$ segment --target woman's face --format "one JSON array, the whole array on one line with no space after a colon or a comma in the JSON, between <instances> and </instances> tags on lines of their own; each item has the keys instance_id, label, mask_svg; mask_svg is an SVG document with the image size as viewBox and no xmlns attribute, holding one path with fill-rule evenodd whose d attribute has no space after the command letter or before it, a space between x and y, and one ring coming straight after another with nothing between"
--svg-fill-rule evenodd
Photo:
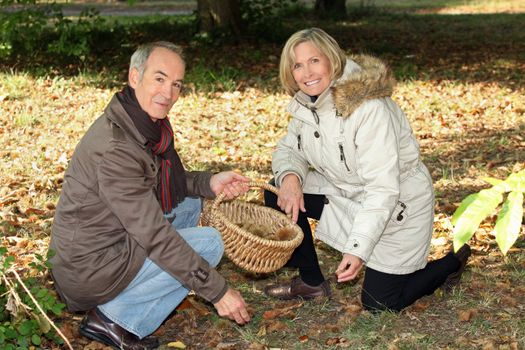
<instances>
[{"instance_id":1,"label":"woman's face","mask_svg":"<svg viewBox=\"0 0 525 350\"><path fill-rule=\"evenodd\" d=\"M292 75L300 90L306 94L312 96L318 96L329 87L331 79L331 67L328 58L321 52L317 48L311 41L299 43L294 49L295 59L292 66Z\"/></svg>"}]
</instances>

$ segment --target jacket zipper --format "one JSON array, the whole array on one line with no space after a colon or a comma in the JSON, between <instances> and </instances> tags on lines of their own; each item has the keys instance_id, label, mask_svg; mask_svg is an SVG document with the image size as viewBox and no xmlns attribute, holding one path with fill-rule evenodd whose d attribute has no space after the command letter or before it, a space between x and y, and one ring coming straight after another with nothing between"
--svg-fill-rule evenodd
<instances>
[{"instance_id":1,"label":"jacket zipper","mask_svg":"<svg viewBox=\"0 0 525 350\"><path fill-rule=\"evenodd\" d=\"M301 150L301 136L299 133L297 136L297 144L298 150Z\"/></svg>"},{"instance_id":2,"label":"jacket zipper","mask_svg":"<svg viewBox=\"0 0 525 350\"><path fill-rule=\"evenodd\" d=\"M340 155L340 159L344 164L348 172L350 170L347 164L346 159L344 152L343 145L341 144L339 144Z\"/></svg>"},{"instance_id":3,"label":"jacket zipper","mask_svg":"<svg viewBox=\"0 0 525 350\"><path fill-rule=\"evenodd\" d=\"M310 109L313 115L317 125L319 125L319 117L318 115L315 107L314 107L310 108Z\"/></svg>"},{"instance_id":4,"label":"jacket zipper","mask_svg":"<svg viewBox=\"0 0 525 350\"><path fill-rule=\"evenodd\" d=\"M316 107L310 107L307 105L303 103L296 99L294 100L300 105L311 111L314 117L316 124L319 125L320 120L319 118L319 114L318 116Z\"/></svg>"}]
</instances>

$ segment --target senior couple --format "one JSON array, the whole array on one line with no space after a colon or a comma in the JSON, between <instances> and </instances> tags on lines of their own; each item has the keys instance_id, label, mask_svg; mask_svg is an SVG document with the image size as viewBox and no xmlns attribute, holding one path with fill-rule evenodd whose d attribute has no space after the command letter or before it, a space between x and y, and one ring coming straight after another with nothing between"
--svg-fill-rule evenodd
<instances>
[{"instance_id":1,"label":"senior couple","mask_svg":"<svg viewBox=\"0 0 525 350\"><path fill-rule=\"evenodd\" d=\"M155 349L159 341L150 336L182 301L191 290L214 305L219 315L242 325L250 321L246 302L215 269L223 253L223 244L219 233L212 227L198 227L203 198L213 198L223 191L230 200L246 192L248 179L232 171L216 173L186 171L174 146L173 130L167 115L181 93L186 66L180 47L168 42L156 42L140 46L131 58L127 86L114 95L103 113L91 126L77 146L67 170L53 225L50 249L54 251L52 274L57 291L71 311L88 311L80 326L81 335L119 349ZM388 68L377 58L361 55L347 56L334 39L321 29L309 28L293 34L283 48L280 65L280 78L284 88L292 97L288 110L292 117L286 134L279 142L273 156L274 183L280 188L279 195L265 193L266 205L287 213L305 231L304 239L286 265L299 270L295 278L266 286L265 293L270 297L284 299L330 297L331 288L319 266L308 217L318 219L316 237L341 252L341 261L336 270L338 284L354 279L365 265L361 301L367 310L400 310L442 286L449 288L458 283L470 253L468 245L437 260L427 262L432 229L434 197L430 175L419 159L419 147L405 115L391 98L394 81Z\"/></svg>"}]
</instances>

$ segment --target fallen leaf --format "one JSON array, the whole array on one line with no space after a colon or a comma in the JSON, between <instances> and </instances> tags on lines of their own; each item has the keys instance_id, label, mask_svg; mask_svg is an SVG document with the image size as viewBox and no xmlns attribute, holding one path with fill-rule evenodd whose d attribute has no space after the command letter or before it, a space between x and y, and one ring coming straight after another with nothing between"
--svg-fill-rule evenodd
<instances>
[{"instance_id":1,"label":"fallen leaf","mask_svg":"<svg viewBox=\"0 0 525 350\"><path fill-rule=\"evenodd\" d=\"M189 310L190 311L194 311L200 316L206 316L210 314L210 310L207 307L195 300L190 297L188 297L180 304L179 305L176 310L179 311Z\"/></svg>"},{"instance_id":2,"label":"fallen leaf","mask_svg":"<svg viewBox=\"0 0 525 350\"><path fill-rule=\"evenodd\" d=\"M432 303L428 300L424 300L420 299L413 304L412 309L414 311L418 312L422 312L426 310L431 304Z\"/></svg>"},{"instance_id":3,"label":"fallen leaf","mask_svg":"<svg viewBox=\"0 0 525 350\"><path fill-rule=\"evenodd\" d=\"M186 345L180 341L176 341L174 342L170 342L166 345L169 347L179 349L185 349L186 347Z\"/></svg>"},{"instance_id":4,"label":"fallen leaf","mask_svg":"<svg viewBox=\"0 0 525 350\"><path fill-rule=\"evenodd\" d=\"M350 346L350 344L349 340L343 337L334 337L332 338L328 338L325 343L326 345L331 346L341 347L345 348Z\"/></svg>"},{"instance_id":5,"label":"fallen leaf","mask_svg":"<svg viewBox=\"0 0 525 350\"><path fill-rule=\"evenodd\" d=\"M285 317L291 319L295 318L295 313L291 310L293 310L300 307L304 303L300 303L294 304L287 307L274 309L265 311L263 314L263 319L267 320L274 319L280 317Z\"/></svg>"},{"instance_id":6,"label":"fallen leaf","mask_svg":"<svg viewBox=\"0 0 525 350\"><path fill-rule=\"evenodd\" d=\"M278 317L282 314L282 310L280 309L275 309L271 310L268 310L263 313L263 319L267 320L274 319Z\"/></svg>"},{"instance_id":7,"label":"fallen leaf","mask_svg":"<svg viewBox=\"0 0 525 350\"><path fill-rule=\"evenodd\" d=\"M165 335L166 333L166 328L168 328L166 324L164 325L162 325L154 331L153 335L157 337L161 337Z\"/></svg>"},{"instance_id":8,"label":"fallen leaf","mask_svg":"<svg viewBox=\"0 0 525 350\"><path fill-rule=\"evenodd\" d=\"M507 306L516 307L518 303L518 302L514 297L507 295L503 295L501 299L502 303Z\"/></svg>"},{"instance_id":9,"label":"fallen leaf","mask_svg":"<svg viewBox=\"0 0 525 350\"><path fill-rule=\"evenodd\" d=\"M303 335L299 337L299 341L302 343L308 342L309 338L307 335Z\"/></svg>"},{"instance_id":10,"label":"fallen leaf","mask_svg":"<svg viewBox=\"0 0 525 350\"><path fill-rule=\"evenodd\" d=\"M266 348L267 347L263 344L254 342L248 346L247 350L265 350Z\"/></svg>"},{"instance_id":11,"label":"fallen leaf","mask_svg":"<svg viewBox=\"0 0 525 350\"><path fill-rule=\"evenodd\" d=\"M267 326L263 325L259 328L259 332L258 330L257 335L259 337L263 337L267 334L266 327Z\"/></svg>"},{"instance_id":12,"label":"fallen leaf","mask_svg":"<svg viewBox=\"0 0 525 350\"><path fill-rule=\"evenodd\" d=\"M274 321L267 324L266 330L268 334L271 333L278 331L282 331L289 328L286 324L280 321Z\"/></svg>"},{"instance_id":13,"label":"fallen leaf","mask_svg":"<svg viewBox=\"0 0 525 350\"><path fill-rule=\"evenodd\" d=\"M59 328L63 335L68 339L74 339L78 334L77 328L75 326L68 322L63 322L60 326L60 328Z\"/></svg>"},{"instance_id":14,"label":"fallen leaf","mask_svg":"<svg viewBox=\"0 0 525 350\"><path fill-rule=\"evenodd\" d=\"M45 214L45 211L40 209L34 208L28 208L25 212L24 214L27 216L29 216L31 214L41 215Z\"/></svg>"},{"instance_id":15,"label":"fallen leaf","mask_svg":"<svg viewBox=\"0 0 525 350\"><path fill-rule=\"evenodd\" d=\"M352 315L359 314L360 314L363 309L361 305L357 304L349 304L351 305L346 305L344 308L345 312Z\"/></svg>"},{"instance_id":16,"label":"fallen leaf","mask_svg":"<svg viewBox=\"0 0 525 350\"><path fill-rule=\"evenodd\" d=\"M465 310L459 310L458 313L458 317L460 321L467 322L471 320L472 318L473 317L477 315L477 310L473 309L469 309Z\"/></svg>"},{"instance_id":17,"label":"fallen leaf","mask_svg":"<svg viewBox=\"0 0 525 350\"><path fill-rule=\"evenodd\" d=\"M184 310L193 308L193 304L190 302L188 298L186 298L177 306L176 310L178 311L182 311Z\"/></svg>"},{"instance_id":18,"label":"fallen leaf","mask_svg":"<svg viewBox=\"0 0 525 350\"><path fill-rule=\"evenodd\" d=\"M520 296L524 296L525 294L525 286L517 286L514 290L515 295Z\"/></svg>"},{"instance_id":19,"label":"fallen leaf","mask_svg":"<svg viewBox=\"0 0 525 350\"><path fill-rule=\"evenodd\" d=\"M237 343L235 342L221 342L215 346L215 349L228 350L232 349L230 350L236 349L237 345Z\"/></svg>"}]
</instances>

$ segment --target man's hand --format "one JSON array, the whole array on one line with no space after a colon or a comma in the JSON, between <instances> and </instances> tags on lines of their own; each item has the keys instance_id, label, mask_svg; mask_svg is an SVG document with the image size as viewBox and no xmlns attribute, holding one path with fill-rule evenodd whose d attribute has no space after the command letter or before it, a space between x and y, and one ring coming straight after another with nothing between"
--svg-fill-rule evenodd
<instances>
[{"instance_id":1,"label":"man's hand","mask_svg":"<svg viewBox=\"0 0 525 350\"><path fill-rule=\"evenodd\" d=\"M213 175L210 180L210 185L213 192L217 195L223 192L225 193L225 199L232 199L237 197L245 193L249 190L249 186L247 184L250 180L243 176L232 171L225 171Z\"/></svg>"},{"instance_id":2,"label":"man's hand","mask_svg":"<svg viewBox=\"0 0 525 350\"><path fill-rule=\"evenodd\" d=\"M277 202L278 206L296 223L298 219L299 211L305 212L304 199L302 189L299 178L294 174L289 174L284 177L281 183L281 187L279 189L279 194Z\"/></svg>"},{"instance_id":3,"label":"man's hand","mask_svg":"<svg viewBox=\"0 0 525 350\"><path fill-rule=\"evenodd\" d=\"M242 325L250 321L250 316L247 310L246 304L240 293L234 289L228 288L228 290L224 296L216 303L214 305L219 315L219 316L229 318L227 319L234 320L238 324Z\"/></svg>"},{"instance_id":4,"label":"man's hand","mask_svg":"<svg viewBox=\"0 0 525 350\"><path fill-rule=\"evenodd\" d=\"M363 265L363 261L359 257L349 254L344 253L342 260L337 269L335 273L337 277L337 282L345 282L354 279L357 275L361 269Z\"/></svg>"}]
</instances>

